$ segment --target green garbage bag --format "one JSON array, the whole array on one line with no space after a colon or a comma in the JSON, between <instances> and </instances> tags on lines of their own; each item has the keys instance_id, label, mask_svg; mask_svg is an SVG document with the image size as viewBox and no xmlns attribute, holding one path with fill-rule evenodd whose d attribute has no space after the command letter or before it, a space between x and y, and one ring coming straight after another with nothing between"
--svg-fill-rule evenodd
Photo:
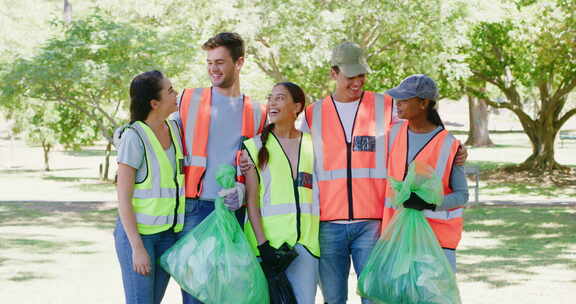
<instances>
[{"instance_id":1,"label":"green garbage bag","mask_svg":"<svg viewBox=\"0 0 576 304\"><path fill-rule=\"evenodd\" d=\"M235 216L224 206L222 197L215 200L215 210L198 225L162 255L160 259L160 264L178 283L183 289L205 304L240 303L250 304L255 303L269 303L268 289L266 279L257 259L253 253ZM216 180L223 188L230 188L235 186L235 169L228 165L223 165L218 170Z\"/></svg>"},{"instance_id":2,"label":"green garbage bag","mask_svg":"<svg viewBox=\"0 0 576 304\"><path fill-rule=\"evenodd\" d=\"M441 179L433 173L431 168L424 164L414 162L410 165L405 181L389 180L394 191L393 204L399 208L397 212L375 246L358 280L358 292L362 297L367 298L378 304L457 304L461 303L459 292L453 271L436 237L422 211L402 207L402 203L408 199L410 192L414 192L427 202L432 204L441 205L443 199L442 184Z\"/></svg>"}]
</instances>

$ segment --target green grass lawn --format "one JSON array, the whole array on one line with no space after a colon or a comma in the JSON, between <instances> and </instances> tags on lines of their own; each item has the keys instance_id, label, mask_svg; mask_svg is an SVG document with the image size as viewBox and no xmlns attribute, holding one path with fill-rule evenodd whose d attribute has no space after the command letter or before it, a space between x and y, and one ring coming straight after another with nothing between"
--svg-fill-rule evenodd
<instances>
[{"instance_id":1,"label":"green grass lawn","mask_svg":"<svg viewBox=\"0 0 576 304\"><path fill-rule=\"evenodd\" d=\"M466 247L458 250L458 276L467 281L480 281L485 282L496 288L522 283L505 279L495 274L501 271L519 274L528 279L537 272L531 267L538 266L560 265L576 270L576 261L573 257L576 250L576 210L572 207L507 207L477 206L466 210L465 215L464 239L480 233L481 239L478 246L469 243ZM62 228L64 234L66 228L79 225L93 227L99 229L112 230L116 215L116 209L99 210L97 203L72 203L43 202L39 203L0 203L0 226L37 226L40 232L43 226ZM0 265L10 261L2 258L2 251L9 248L29 252L33 251L43 254L43 258L49 258L50 252L68 252L72 254L90 254L89 243L80 241L57 242L53 238L45 239L39 234L29 238L14 235L0 237ZM27 272L13 275L13 280L29 280L37 278Z\"/></svg>"},{"instance_id":2,"label":"green grass lawn","mask_svg":"<svg viewBox=\"0 0 576 304\"><path fill-rule=\"evenodd\" d=\"M531 267L539 266L560 265L576 270L576 260L573 256L576 252L576 210L572 207L474 207L466 210L465 216L464 239L467 232L479 232L487 238L494 241L485 246L474 246L458 251L458 257L468 256L476 258L477 262L471 263L459 263L458 274L471 281L482 281L488 283L494 287L500 287L521 283L502 279L494 274L495 271L504 271L524 275L527 279L536 272Z\"/></svg>"},{"instance_id":3,"label":"green grass lawn","mask_svg":"<svg viewBox=\"0 0 576 304\"><path fill-rule=\"evenodd\" d=\"M465 166L471 166L478 167L480 171L480 180L484 183L480 188L481 195L484 189L493 192L497 192L501 194L507 194L522 195L527 197L534 196L544 196L550 198L554 198L564 196L576 198L576 193L574 185L574 178L569 176L548 179L543 181L536 175L517 173L506 173L506 168L515 164L511 162L477 161L467 161Z\"/></svg>"},{"instance_id":4,"label":"green grass lawn","mask_svg":"<svg viewBox=\"0 0 576 304\"><path fill-rule=\"evenodd\" d=\"M12 233L0 235L0 266L17 264L22 266L24 270L13 273L4 273L5 279L18 282L42 279L50 279L50 276L36 271L33 265L54 262L53 254L88 255L97 253L93 248L94 242L80 239L72 240L68 238L59 236L66 236L67 230L73 227L90 227L112 231L117 213L116 209L103 209L100 202L43 202L0 202L0 230L5 227L11 229ZM56 228L61 234L43 234L44 228ZM31 227L38 233L31 234Z\"/></svg>"},{"instance_id":5,"label":"green grass lawn","mask_svg":"<svg viewBox=\"0 0 576 304\"><path fill-rule=\"evenodd\" d=\"M6 202L0 204L0 227L5 226L49 226L63 228L74 226L88 226L103 229L113 229L117 213L117 209L100 209L102 202L32 202L28 203Z\"/></svg>"}]
</instances>

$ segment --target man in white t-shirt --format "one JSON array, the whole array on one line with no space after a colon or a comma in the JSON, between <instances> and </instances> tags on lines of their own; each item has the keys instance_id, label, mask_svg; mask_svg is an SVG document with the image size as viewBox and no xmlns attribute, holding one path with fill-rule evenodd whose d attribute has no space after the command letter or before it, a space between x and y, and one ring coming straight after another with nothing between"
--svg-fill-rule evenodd
<instances>
[{"instance_id":1,"label":"man in white t-shirt","mask_svg":"<svg viewBox=\"0 0 576 304\"><path fill-rule=\"evenodd\" d=\"M387 153L386 144L386 135L395 116L392 97L385 95L363 90L367 74L370 70L363 55L363 51L356 43L344 42L334 48L331 59L331 75L336 84L335 90L333 94L307 107L304 118L299 126L302 131L312 133L315 159L314 184L314 199L319 201L320 209L320 286L326 303L335 304L346 303L348 291L348 280L351 258L357 275L360 274L379 236L385 198ZM457 161L463 162L467 153L460 153ZM362 299L362 303L371 303L366 299Z\"/></svg>"},{"instance_id":2,"label":"man in white t-shirt","mask_svg":"<svg viewBox=\"0 0 576 304\"><path fill-rule=\"evenodd\" d=\"M356 271L359 275L378 237L384 199L386 156L384 139L392 118L392 101L390 97L363 90L369 68L363 56L363 51L357 44L346 42L337 46L333 51L331 60L332 68L331 75L336 84L335 93L311 105L306 109L304 123L299 127L303 131L310 132L313 136L315 160L315 198L320 203L320 284L325 302L331 304L346 303L348 290L348 279L351 257Z\"/></svg>"}]
</instances>

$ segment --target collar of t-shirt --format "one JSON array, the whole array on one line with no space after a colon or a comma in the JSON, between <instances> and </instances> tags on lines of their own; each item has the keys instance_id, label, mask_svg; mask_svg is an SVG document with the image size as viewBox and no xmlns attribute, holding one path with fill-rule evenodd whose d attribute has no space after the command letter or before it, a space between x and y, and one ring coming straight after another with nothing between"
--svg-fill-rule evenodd
<instances>
[{"instance_id":1,"label":"collar of t-shirt","mask_svg":"<svg viewBox=\"0 0 576 304\"><path fill-rule=\"evenodd\" d=\"M216 88L212 88L212 101L221 102L225 101L228 102L232 103L235 105L237 105L239 100L243 101L244 94L240 94L239 96L227 96L220 93L218 91ZM240 106L242 106L242 103L240 103Z\"/></svg>"},{"instance_id":2,"label":"collar of t-shirt","mask_svg":"<svg viewBox=\"0 0 576 304\"><path fill-rule=\"evenodd\" d=\"M360 99L354 101L348 102L341 102L334 99L335 106L343 128L346 135L346 140L349 144L352 139L352 130L354 122Z\"/></svg>"}]
</instances>

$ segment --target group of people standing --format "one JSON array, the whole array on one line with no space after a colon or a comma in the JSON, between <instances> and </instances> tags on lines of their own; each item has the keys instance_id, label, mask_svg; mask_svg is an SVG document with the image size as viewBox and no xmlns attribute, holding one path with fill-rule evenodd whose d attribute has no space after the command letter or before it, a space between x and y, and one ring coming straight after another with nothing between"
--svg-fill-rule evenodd
<instances>
[{"instance_id":1,"label":"group of people standing","mask_svg":"<svg viewBox=\"0 0 576 304\"><path fill-rule=\"evenodd\" d=\"M236 216L261 263L275 263L275 251L285 242L299 254L285 271L298 303L314 303L318 280L326 304L346 303L351 259L357 275L361 272L381 232L390 221L395 210L387 201L387 179L389 175L402 180L409 163L417 158L431 165L443 180L445 197L443 206L436 208L413 194L403 207L423 210L455 271L455 250L462 232L462 206L467 202L468 194L463 168L466 154L455 138L446 131L436 110L438 90L433 80L424 75L411 75L397 87L382 94L362 90L370 71L359 45L346 41L334 48L331 60L331 76L336 84L333 94L307 106L305 92L295 83L281 82L273 86L266 106L254 102L240 90L240 72L245 60L245 43L238 34L225 32L210 38L202 47L207 53L207 69L212 84L210 88L185 89L179 97L169 80L159 71L146 72L134 77L130 87L130 124L118 131L118 183L119 219L114 233L117 254L120 262L127 303L160 303L170 277L156 262L158 257L214 210L214 200L220 196ZM222 163L238 166L236 188L221 190L215 179L217 169ZM201 303L183 290L183 303Z\"/></svg>"}]
</instances>

